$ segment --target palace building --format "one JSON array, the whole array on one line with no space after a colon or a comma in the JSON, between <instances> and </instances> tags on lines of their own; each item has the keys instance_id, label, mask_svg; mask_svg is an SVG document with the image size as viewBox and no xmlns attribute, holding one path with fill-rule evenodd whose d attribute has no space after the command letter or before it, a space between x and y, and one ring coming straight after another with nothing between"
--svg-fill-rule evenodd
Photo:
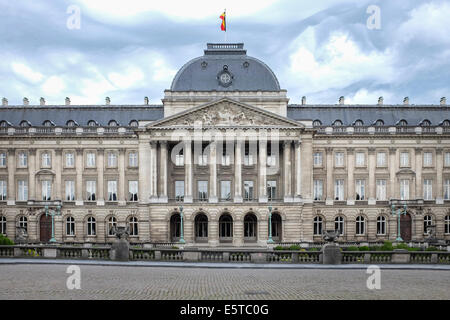
<instances>
[{"instance_id":1,"label":"palace building","mask_svg":"<svg viewBox=\"0 0 450 320\"><path fill-rule=\"evenodd\" d=\"M45 213L45 206L60 213L54 217L55 239L61 243L111 243L114 239L113 226L129 226L131 243L164 243L185 241L187 247L265 247L270 239L277 243L317 242L322 240L322 231L340 229L342 241L366 242L397 239L397 216L392 211L402 210L400 232L405 241L425 241L428 226L434 226L437 239L450 241L450 108L443 97L438 105L413 105L407 97L400 105L385 105L382 97L374 105L347 105L343 97L334 105L310 105L304 96L299 104L290 104L287 90L282 90L275 74L265 63L248 55L243 44L208 44L203 55L186 63L175 76L160 105L151 105L146 97L142 105L114 105L108 97L103 105L73 105L68 97L63 105L47 105L42 97L39 105L31 105L26 97L21 105L11 105L3 98L0 115L0 232L14 240L20 230L26 230L27 242L49 242L53 222Z\"/></svg>"}]
</instances>

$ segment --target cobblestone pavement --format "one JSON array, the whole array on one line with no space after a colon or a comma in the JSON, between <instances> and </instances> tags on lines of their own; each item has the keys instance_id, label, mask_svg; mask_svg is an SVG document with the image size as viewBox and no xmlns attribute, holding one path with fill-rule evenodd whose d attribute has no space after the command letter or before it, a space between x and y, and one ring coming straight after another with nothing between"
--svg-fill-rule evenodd
<instances>
[{"instance_id":1,"label":"cobblestone pavement","mask_svg":"<svg viewBox=\"0 0 450 320\"><path fill-rule=\"evenodd\" d=\"M66 286L67 279L70 275L66 273L68 265L56 265L28 264L8 265L0 265L0 299L155 299L214 299L223 300L246 299L250 300L287 299L450 299L450 272L435 270L381 270L381 290L367 290L366 282L369 276L364 269L357 270L271 269L219 269L167 267L132 267L81 265L81 290L68 290Z\"/></svg>"}]
</instances>

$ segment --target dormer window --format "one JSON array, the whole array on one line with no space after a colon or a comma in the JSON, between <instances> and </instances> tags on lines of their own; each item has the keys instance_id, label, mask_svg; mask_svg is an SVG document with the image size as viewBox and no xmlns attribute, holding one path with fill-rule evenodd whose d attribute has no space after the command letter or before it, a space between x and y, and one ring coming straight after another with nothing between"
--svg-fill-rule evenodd
<instances>
[{"instance_id":1,"label":"dormer window","mask_svg":"<svg viewBox=\"0 0 450 320\"><path fill-rule=\"evenodd\" d=\"M68 120L70 121L67 121L66 126L70 127L74 127L78 125L75 121L72 120Z\"/></svg>"},{"instance_id":2,"label":"dormer window","mask_svg":"<svg viewBox=\"0 0 450 320\"><path fill-rule=\"evenodd\" d=\"M31 123L29 121L25 120L24 120L20 122L20 126L23 127L27 127L31 126Z\"/></svg>"},{"instance_id":3,"label":"dormer window","mask_svg":"<svg viewBox=\"0 0 450 320\"><path fill-rule=\"evenodd\" d=\"M431 122L428 120L423 120L420 125L423 126L431 126Z\"/></svg>"},{"instance_id":4,"label":"dormer window","mask_svg":"<svg viewBox=\"0 0 450 320\"><path fill-rule=\"evenodd\" d=\"M397 122L397 126L407 126L408 124L406 120L403 119Z\"/></svg>"},{"instance_id":5,"label":"dormer window","mask_svg":"<svg viewBox=\"0 0 450 320\"><path fill-rule=\"evenodd\" d=\"M132 120L131 122L130 120L129 126L134 127L138 127L138 121L134 120Z\"/></svg>"},{"instance_id":6,"label":"dormer window","mask_svg":"<svg viewBox=\"0 0 450 320\"><path fill-rule=\"evenodd\" d=\"M375 126L384 126L384 121L380 119L379 119L375 122Z\"/></svg>"},{"instance_id":7,"label":"dormer window","mask_svg":"<svg viewBox=\"0 0 450 320\"><path fill-rule=\"evenodd\" d=\"M54 122L53 124L50 120L47 120L43 122L43 126L48 127L54 126Z\"/></svg>"},{"instance_id":8,"label":"dormer window","mask_svg":"<svg viewBox=\"0 0 450 320\"><path fill-rule=\"evenodd\" d=\"M98 124L95 120L91 120L89 121L88 121L87 125L90 126L95 127L93 126L98 126Z\"/></svg>"},{"instance_id":9,"label":"dormer window","mask_svg":"<svg viewBox=\"0 0 450 320\"><path fill-rule=\"evenodd\" d=\"M341 120L335 120L332 125L335 126L342 126L343 124Z\"/></svg>"},{"instance_id":10,"label":"dormer window","mask_svg":"<svg viewBox=\"0 0 450 320\"><path fill-rule=\"evenodd\" d=\"M363 126L364 124L365 123L361 120L357 120L354 122L354 126Z\"/></svg>"},{"instance_id":11,"label":"dormer window","mask_svg":"<svg viewBox=\"0 0 450 320\"><path fill-rule=\"evenodd\" d=\"M108 126L114 127L118 126L118 125L117 121L113 120L111 120L110 122L109 120Z\"/></svg>"},{"instance_id":12,"label":"dormer window","mask_svg":"<svg viewBox=\"0 0 450 320\"><path fill-rule=\"evenodd\" d=\"M0 121L0 127L8 127L10 125L7 121L3 120L4 121Z\"/></svg>"},{"instance_id":13,"label":"dormer window","mask_svg":"<svg viewBox=\"0 0 450 320\"><path fill-rule=\"evenodd\" d=\"M323 123L319 120L314 120L313 122L313 126L321 126L322 124Z\"/></svg>"},{"instance_id":14,"label":"dormer window","mask_svg":"<svg viewBox=\"0 0 450 320\"><path fill-rule=\"evenodd\" d=\"M444 120L441 124L442 126L446 126L446 127L450 126L450 120Z\"/></svg>"}]
</instances>

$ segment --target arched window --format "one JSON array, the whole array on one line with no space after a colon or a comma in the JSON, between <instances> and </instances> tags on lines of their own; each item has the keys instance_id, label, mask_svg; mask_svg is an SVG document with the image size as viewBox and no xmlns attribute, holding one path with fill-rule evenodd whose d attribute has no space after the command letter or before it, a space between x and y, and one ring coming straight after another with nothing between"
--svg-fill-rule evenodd
<instances>
[{"instance_id":1,"label":"arched window","mask_svg":"<svg viewBox=\"0 0 450 320\"><path fill-rule=\"evenodd\" d=\"M19 227L24 228L26 232L27 230L27 217L23 216L22 215L19 219Z\"/></svg>"},{"instance_id":2,"label":"arched window","mask_svg":"<svg viewBox=\"0 0 450 320\"><path fill-rule=\"evenodd\" d=\"M422 126L431 126L431 122L428 120L427 119L423 120L420 124Z\"/></svg>"},{"instance_id":3,"label":"arched window","mask_svg":"<svg viewBox=\"0 0 450 320\"><path fill-rule=\"evenodd\" d=\"M406 120L403 119L397 122L397 126L407 126L408 124Z\"/></svg>"},{"instance_id":4,"label":"arched window","mask_svg":"<svg viewBox=\"0 0 450 320\"><path fill-rule=\"evenodd\" d=\"M129 126L134 127L138 127L138 121L134 120L132 120L129 122Z\"/></svg>"},{"instance_id":5,"label":"arched window","mask_svg":"<svg viewBox=\"0 0 450 320\"><path fill-rule=\"evenodd\" d=\"M323 231L323 221L322 217L318 216L317 215L314 219L313 225L313 229L314 235L322 235Z\"/></svg>"},{"instance_id":6,"label":"arched window","mask_svg":"<svg viewBox=\"0 0 450 320\"><path fill-rule=\"evenodd\" d=\"M333 126L342 126L343 124L344 123L340 120L335 120L332 125Z\"/></svg>"},{"instance_id":7,"label":"arched window","mask_svg":"<svg viewBox=\"0 0 450 320\"><path fill-rule=\"evenodd\" d=\"M87 125L90 126L98 126L98 124L95 120L91 120L89 121L88 121Z\"/></svg>"},{"instance_id":8,"label":"arched window","mask_svg":"<svg viewBox=\"0 0 450 320\"><path fill-rule=\"evenodd\" d=\"M441 126L450 126L450 120L444 120L441 124Z\"/></svg>"},{"instance_id":9,"label":"arched window","mask_svg":"<svg viewBox=\"0 0 450 320\"><path fill-rule=\"evenodd\" d=\"M0 216L0 234L6 235L6 217L2 216Z\"/></svg>"},{"instance_id":10,"label":"arched window","mask_svg":"<svg viewBox=\"0 0 450 320\"><path fill-rule=\"evenodd\" d=\"M321 126L322 124L323 123L319 120L314 120L313 122L313 126Z\"/></svg>"},{"instance_id":11,"label":"arched window","mask_svg":"<svg viewBox=\"0 0 450 320\"><path fill-rule=\"evenodd\" d=\"M130 217L129 222L129 224L130 236L138 236L138 219L135 217Z\"/></svg>"},{"instance_id":12,"label":"arched window","mask_svg":"<svg viewBox=\"0 0 450 320\"><path fill-rule=\"evenodd\" d=\"M74 218L70 216L71 217L67 217L66 222L66 235L69 236L74 236L75 234L75 220Z\"/></svg>"},{"instance_id":13,"label":"arched window","mask_svg":"<svg viewBox=\"0 0 450 320\"><path fill-rule=\"evenodd\" d=\"M90 236L95 236L96 234L96 221L94 217L89 217L87 220L87 235Z\"/></svg>"},{"instance_id":14,"label":"arched window","mask_svg":"<svg viewBox=\"0 0 450 320\"><path fill-rule=\"evenodd\" d=\"M445 234L450 234L450 215L446 215L448 216L445 216L444 224L445 228L444 227Z\"/></svg>"},{"instance_id":15,"label":"arched window","mask_svg":"<svg viewBox=\"0 0 450 320\"><path fill-rule=\"evenodd\" d=\"M364 235L365 233L365 218L362 216L358 216L356 219L356 235Z\"/></svg>"},{"instance_id":16,"label":"arched window","mask_svg":"<svg viewBox=\"0 0 450 320\"><path fill-rule=\"evenodd\" d=\"M118 122L115 120L110 120L108 124L108 126L113 126L114 127L118 126Z\"/></svg>"},{"instance_id":17,"label":"arched window","mask_svg":"<svg viewBox=\"0 0 450 320\"><path fill-rule=\"evenodd\" d=\"M45 120L43 123L43 126L49 127L54 126L54 123L53 122L49 120Z\"/></svg>"},{"instance_id":18,"label":"arched window","mask_svg":"<svg viewBox=\"0 0 450 320\"><path fill-rule=\"evenodd\" d=\"M208 219L206 215L202 213L199 213L195 218L195 233L196 241L200 241L204 240L206 241L208 237Z\"/></svg>"},{"instance_id":19,"label":"arched window","mask_svg":"<svg viewBox=\"0 0 450 320\"><path fill-rule=\"evenodd\" d=\"M378 216L377 219L377 235L385 235L386 233L386 218L383 216Z\"/></svg>"},{"instance_id":20,"label":"arched window","mask_svg":"<svg viewBox=\"0 0 450 320\"><path fill-rule=\"evenodd\" d=\"M274 213L273 215L272 213L272 222L271 226L272 234L272 239L275 241L279 241L281 240L282 232L282 221L281 217L278 213Z\"/></svg>"},{"instance_id":21,"label":"arched window","mask_svg":"<svg viewBox=\"0 0 450 320\"><path fill-rule=\"evenodd\" d=\"M257 220L256 216L252 213L248 213L244 218L244 241L256 241L257 239Z\"/></svg>"},{"instance_id":22,"label":"arched window","mask_svg":"<svg viewBox=\"0 0 450 320\"><path fill-rule=\"evenodd\" d=\"M384 121L380 119L378 119L377 121L376 119L375 126L384 126Z\"/></svg>"},{"instance_id":23,"label":"arched window","mask_svg":"<svg viewBox=\"0 0 450 320\"><path fill-rule=\"evenodd\" d=\"M113 236L115 235L114 231L114 227L117 226L117 219L113 216L108 219L108 234L109 236Z\"/></svg>"},{"instance_id":24,"label":"arched window","mask_svg":"<svg viewBox=\"0 0 450 320\"><path fill-rule=\"evenodd\" d=\"M70 120L66 122L66 126L70 127L74 127L79 125L75 122L76 121L71 120Z\"/></svg>"},{"instance_id":25,"label":"arched window","mask_svg":"<svg viewBox=\"0 0 450 320\"><path fill-rule=\"evenodd\" d=\"M219 235L220 241L231 241L233 236L233 221L232 217L228 214L223 214L219 219Z\"/></svg>"},{"instance_id":26,"label":"arched window","mask_svg":"<svg viewBox=\"0 0 450 320\"><path fill-rule=\"evenodd\" d=\"M3 120L1 121L0 122L0 127L8 127L10 125L7 121Z\"/></svg>"},{"instance_id":27,"label":"arched window","mask_svg":"<svg viewBox=\"0 0 450 320\"><path fill-rule=\"evenodd\" d=\"M344 217L340 216L339 216L335 218L335 230L338 231L339 229L339 234L344 234Z\"/></svg>"},{"instance_id":28,"label":"arched window","mask_svg":"<svg viewBox=\"0 0 450 320\"><path fill-rule=\"evenodd\" d=\"M180 238L181 232L181 220L180 215L179 213L175 213L171 216L170 223L170 231L171 241L174 242L178 242Z\"/></svg>"},{"instance_id":29,"label":"arched window","mask_svg":"<svg viewBox=\"0 0 450 320\"><path fill-rule=\"evenodd\" d=\"M27 127L31 126L31 123L29 121L25 120L24 120L20 122L20 126L23 127Z\"/></svg>"},{"instance_id":30,"label":"arched window","mask_svg":"<svg viewBox=\"0 0 450 320\"><path fill-rule=\"evenodd\" d=\"M428 215L424 216L424 231L426 234L427 230L427 227L431 225L432 225L432 217L431 215Z\"/></svg>"},{"instance_id":31,"label":"arched window","mask_svg":"<svg viewBox=\"0 0 450 320\"><path fill-rule=\"evenodd\" d=\"M354 126L363 126L364 124L364 122L363 121L358 119L358 121L357 119L354 123Z\"/></svg>"}]
</instances>

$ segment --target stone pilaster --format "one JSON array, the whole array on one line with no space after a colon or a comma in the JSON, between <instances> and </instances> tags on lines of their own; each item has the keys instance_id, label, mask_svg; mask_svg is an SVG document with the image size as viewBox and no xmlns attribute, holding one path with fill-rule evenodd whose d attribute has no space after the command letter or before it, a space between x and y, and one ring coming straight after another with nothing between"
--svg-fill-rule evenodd
<instances>
[{"instance_id":1,"label":"stone pilaster","mask_svg":"<svg viewBox=\"0 0 450 320\"><path fill-rule=\"evenodd\" d=\"M125 157L126 149L124 148L120 148L119 151L118 167L119 171L118 192L118 204L121 205L126 205L126 191L125 170Z\"/></svg>"},{"instance_id":2,"label":"stone pilaster","mask_svg":"<svg viewBox=\"0 0 450 320\"><path fill-rule=\"evenodd\" d=\"M422 165L423 167L422 160L422 148L415 148L415 170L416 174L415 193L415 198L409 198L412 199L423 199L423 188L422 169Z\"/></svg>"},{"instance_id":3,"label":"stone pilaster","mask_svg":"<svg viewBox=\"0 0 450 320\"><path fill-rule=\"evenodd\" d=\"M443 199L444 198L443 191L443 177L442 179L443 171L443 152L442 148L438 147L440 148L436 148L436 171L437 175L436 184L436 192L435 196L436 200L436 204L444 204Z\"/></svg>"},{"instance_id":4,"label":"stone pilaster","mask_svg":"<svg viewBox=\"0 0 450 320\"><path fill-rule=\"evenodd\" d=\"M76 150L76 198L75 196L76 201L76 205L83 205L83 194L82 189L83 191L83 184L82 186L83 180L83 149L79 148L77 149Z\"/></svg>"},{"instance_id":5,"label":"stone pilaster","mask_svg":"<svg viewBox=\"0 0 450 320\"><path fill-rule=\"evenodd\" d=\"M138 161L139 165L139 184L138 182L139 202L145 204L149 202L149 198L150 194L149 192L150 184L150 178L149 180L150 172L149 168L150 160L150 146L148 141L144 140L139 140L139 157Z\"/></svg>"},{"instance_id":6,"label":"stone pilaster","mask_svg":"<svg viewBox=\"0 0 450 320\"><path fill-rule=\"evenodd\" d=\"M312 169L313 165L313 145L312 136L307 138L305 137L302 141L302 151L303 159L301 162L301 179L302 187L301 185L302 194L304 202L308 202L309 203L313 201L313 173Z\"/></svg>"},{"instance_id":7,"label":"stone pilaster","mask_svg":"<svg viewBox=\"0 0 450 320\"><path fill-rule=\"evenodd\" d=\"M11 148L9 149L8 150L8 182L7 201L7 205L15 205L16 194L17 194L15 179L15 175L14 174L16 170L16 160L15 149Z\"/></svg>"},{"instance_id":8,"label":"stone pilaster","mask_svg":"<svg viewBox=\"0 0 450 320\"><path fill-rule=\"evenodd\" d=\"M53 193L55 197L55 200L62 200L62 153L62 149L56 149L55 152L55 160L53 163L53 167L55 171L55 190Z\"/></svg>"},{"instance_id":9,"label":"stone pilaster","mask_svg":"<svg viewBox=\"0 0 450 320\"><path fill-rule=\"evenodd\" d=\"M376 161L376 149L372 147L368 149L368 161L369 179L368 183L369 185L368 204L371 205L375 205L376 203L376 183L375 179Z\"/></svg>"},{"instance_id":10,"label":"stone pilaster","mask_svg":"<svg viewBox=\"0 0 450 320\"><path fill-rule=\"evenodd\" d=\"M29 184L28 197L29 200L36 200L36 148L32 148L28 150L28 170L29 174L28 183Z\"/></svg>"},{"instance_id":11,"label":"stone pilaster","mask_svg":"<svg viewBox=\"0 0 450 320\"><path fill-rule=\"evenodd\" d=\"M97 159L96 163L97 169L97 205L100 206L104 206L105 202L104 181L104 149L102 148L98 148L97 151Z\"/></svg>"},{"instance_id":12,"label":"stone pilaster","mask_svg":"<svg viewBox=\"0 0 450 320\"><path fill-rule=\"evenodd\" d=\"M334 187L333 172L334 167L333 162L333 150L331 147L327 147L326 150L326 162L327 160L326 168L326 172L327 176L326 181L326 205L333 205L334 196L334 192L333 187Z\"/></svg>"},{"instance_id":13,"label":"stone pilaster","mask_svg":"<svg viewBox=\"0 0 450 320\"><path fill-rule=\"evenodd\" d=\"M208 197L210 203L217 203L218 201L217 188L217 142L212 140L209 146L209 172L210 176L209 181L209 193Z\"/></svg>"},{"instance_id":14,"label":"stone pilaster","mask_svg":"<svg viewBox=\"0 0 450 320\"><path fill-rule=\"evenodd\" d=\"M355 166L354 153L354 148L347 148L347 201L347 205L354 205L355 203L355 189L354 170Z\"/></svg>"},{"instance_id":15,"label":"stone pilaster","mask_svg":"<svg viewBox=\"0 0 450 320\"><path fill-rule=\"evenodd\" d=\"M160 156L160 167L161 189L161 193L159 197L159 202L163 203L167 203L168 201L168 149L167 142L165 141L161 141L160 144L161 155Z\"/></svg>"},{"instance_id":16,"label":"stone pilaster","mask_svg":"<svg viewBox=\"0 0 450 320\"><path fill-rule=\"evenodd\" d=\"M294 168L295 176L294 174L295 184L294 182L295 187L294 202L300 202L302 198L302 180L301 155L302 157L301 150L301 141L299 141L301 140L295 141L295 170Z\"/></svg>"},{"instance_id":17,"label":"stone pilaster","mask_svg":"<svg viewBox=\"0 0 450 320\"><path fill-rule=\"evenodd\" d=\"M267 192L267 138L265 137L260 137L259 144L259 173L258 171L259 193L258 191L259 202L264 203L268 201Z\"/></svg>"},{"instance_id":18,"label":"stone pilaster","mask_svg":"<svg viewBox=\"0 0 450 320\"><path fill-rule=\"evenodd\" d=\"M396 153L397 153L395 148L389 148L389 194L387 198L393 199L398 198L399 198L397 194L398 194L396 186L396 171L397 167L396 158Z\"/></svg>"},{"instance_id":19,"label":"stone pilaster","mask_svg":"<svg viewBox=\"0 0 450 320\"><path fill-rule=\"evenodd\" d=\"M157 185L157 142L151 140L150 145L150 201L153 202L158 202Z\"/></svg>"},{"instance_id":20,"label":"stone pilaster","mask_svg":"<svg viewBox=\"0 0 450 320\"><path fill-rule=\"evenodd\" d=\"M284 202L293 202L292 187L292 175L291 168L292 170L291 155L291 146L292 142L290 141L284 141L283 145L283 149L284 171L283 169L284 175Z\"/></svg>"},{"instance_id":21,"label":"stone pilaster","mask_svg":"<svg viewBox=\"0 0 450 320\"><path fill-rule=\"evenodd\" d=\"M185 177L185 193L184 202L187 203L192 203L193 201L193 172L192 149L192 145L191 140L186 140L184 143L184 155Z\"/></svg>"},{"instance_id":22,"label":"stone pilaster","mask_svg":"<svg viewBox=\"0 0 450 320\"><path fill-rule=\"evenodd\" d=\"M234 202L239 203L243 202L242 189L242 164L243 160L242 153L244 142L238 139L235 144L235 158L234 162L235 168L234 167L235 177L234 198Z\"/></svg>"}]
</instances>

